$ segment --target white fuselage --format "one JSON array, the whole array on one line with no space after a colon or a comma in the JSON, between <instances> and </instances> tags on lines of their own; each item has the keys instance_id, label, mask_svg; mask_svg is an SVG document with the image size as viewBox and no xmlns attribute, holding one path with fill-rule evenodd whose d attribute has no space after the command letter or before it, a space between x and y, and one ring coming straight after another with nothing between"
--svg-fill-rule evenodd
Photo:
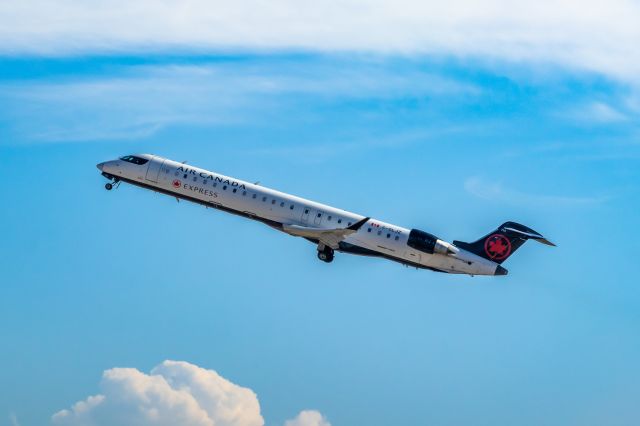
<instances>
[{"instance_id":1,"label":"white fuselage","mask_svg":"<svg viewBox=\"0 0 640 426\"><path fill-rule=\"evenodd\" d=\"M326 229L346 228L365 218L364 216L219 174L157 156L144 154L136 156L149 161L140 165L121 160L110 161L97 165L104 174L129 183L261 221L281 231L283 226L296 225L307 228ZM498 264L439 240L441 251L437 253L426 253L406 245L411 230L372 218L355 232L345 237L338 250L357 254L386 257L404 264L446 272L476 275L494 275Z\"/></svg>"}]
</instances>

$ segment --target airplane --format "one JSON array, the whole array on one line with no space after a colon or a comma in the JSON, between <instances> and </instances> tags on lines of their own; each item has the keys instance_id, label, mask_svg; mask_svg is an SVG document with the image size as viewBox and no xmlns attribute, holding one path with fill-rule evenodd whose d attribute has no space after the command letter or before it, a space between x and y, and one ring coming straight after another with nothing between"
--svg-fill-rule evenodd
<instances>
[{"instance_id":1,"label":"airplane","mask_svg":"<svg viewBox=\"0 0 640 426\"><path fill-rule=\"evenodd\" d=\"M556 246L536 231L512 221L503 223L498 228L472 243L457 241L450 243L420 229L410 229L322 204L244 181L154 155L147 154L125 155L117 159L96 164L102 175L110 181L104 187L111 190L123 182L192 202L258 221L287 234L305 239L317 245L317 258L327 263L333 262L335 252L385 258L408 266L440 272L457 274L499 276L507 275L508 271L501 264L529 239L551 246Z\"/></svg>"}]
</instances>

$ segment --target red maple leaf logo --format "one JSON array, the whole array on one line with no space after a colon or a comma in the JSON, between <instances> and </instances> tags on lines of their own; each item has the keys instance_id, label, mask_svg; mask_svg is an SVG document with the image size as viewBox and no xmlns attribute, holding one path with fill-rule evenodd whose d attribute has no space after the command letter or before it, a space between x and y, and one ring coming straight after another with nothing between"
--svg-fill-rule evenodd
<instances>
[{"instance_id":1,"label":"red maple leaf logo","mask_svg":"<svg viewBox=\"0 0 640 426\"><path fill-rule=\"evenodd\" d=\"M176 180L173 181L173 185L176 189L177 188L181 187L181 181L180 181L176 179Z\"/></svg>"},{"instance_id":2,"label":"red maple leaf logo","mask_svg":"<svg viewBox=\"0 0 640 426\"><path fill-rule=\"evenodd\" d=\"M490 251L496 253L497 255L501 255L502 254L507 250L507 246L505 245L504 244L502 240L494 240L496 241L492 241L489 243L489 247Z\"/></svg>"},{"instance_id":3,"label":"red maple leaf logo","mask_svg":"<svg viewBox=\"0 0 640 426\"><path fill-rule=\"evenodd\" d=\"M511 243L508 238L503 235L499 234L495 234L486 239L485 245L485 253L493 260L502 260L509 256L511 249Z\"/></svg>"}]
</instances>

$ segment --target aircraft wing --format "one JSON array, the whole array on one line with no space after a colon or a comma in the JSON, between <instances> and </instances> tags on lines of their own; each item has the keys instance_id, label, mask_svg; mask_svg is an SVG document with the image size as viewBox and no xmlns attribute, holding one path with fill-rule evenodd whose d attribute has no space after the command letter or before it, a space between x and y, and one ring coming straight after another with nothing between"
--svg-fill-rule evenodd
<instances>
[{"instance_id":1,"label":"aircraft wing","mask_svg":"<svg viewBox=\"0 0 640 426\"><path fill-rule=\"evenodd\" d=\"M346 228L328 229L324 229L308 227L297 225L290 225L284 224L282 228L284 232L294 236L309 238L314 239L334 249L338 249L338 244L348 236L358 231L370 218L367 217Z\"/></svg>"}]
</instances>

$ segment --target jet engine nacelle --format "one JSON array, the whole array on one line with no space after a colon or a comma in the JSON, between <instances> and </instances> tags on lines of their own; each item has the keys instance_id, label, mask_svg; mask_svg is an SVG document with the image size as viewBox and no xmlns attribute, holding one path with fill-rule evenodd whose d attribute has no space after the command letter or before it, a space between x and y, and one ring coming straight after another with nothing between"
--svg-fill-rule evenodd
<instances>
[{"instance_id":1,"label":"jet engine nacelle","mask_svg":"<svg viewBox=\"0 0 640 426\"><path fill-rule=\"evenodd\" d=\"M451 244L445 241L438 239L437 239L434 246L434 253L438 254L447 255L453 255L458 253L459 249Z\"/></svg>"}]
</instances>

